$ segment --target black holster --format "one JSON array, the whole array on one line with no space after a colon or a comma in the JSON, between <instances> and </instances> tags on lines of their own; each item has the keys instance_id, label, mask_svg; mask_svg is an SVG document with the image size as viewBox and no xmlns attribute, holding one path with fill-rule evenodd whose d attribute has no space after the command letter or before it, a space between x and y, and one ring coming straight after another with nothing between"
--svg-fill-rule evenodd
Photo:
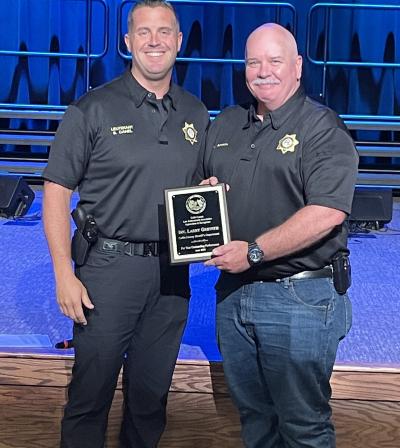
<instances>
[{"instance_id":1,"label":"black holster","mask_svg":"<svg viewBox=\"0 0 400 448\"><path fill-rule=\"evenodd\" d=\"M73 236L71 246L71 256L76 266L80 266L85 265L90 248L97 240L98 236L98 230L97 225L93 216L87 214L81 206L78 206L71 214L76 225L76 229Z\"/></svg>"},{"instance_id":2,"label":"black holster","mask_svg":"<svg viewBox=\"0 0 400 448\"><path fill-rule=\"evenodd\" d=\"M85 239L80 231L76 229L72 238L71 247L71 256L76 266L83 266L86 262L90 247L90 243Z\"/></svg>"},{"instance_id":3,"label":"black holster","mask_svg":"<svg viewBox=\"0 0 400 448\"><path fill-rule=\"evenodd\" d=\"M349 257L349 251L339 251L333 258L331 262L333 270L333 281L335 289L338 294L342 295L346 293L348 289L351 285L351 267Z\"/></svg>"}]
</instances>

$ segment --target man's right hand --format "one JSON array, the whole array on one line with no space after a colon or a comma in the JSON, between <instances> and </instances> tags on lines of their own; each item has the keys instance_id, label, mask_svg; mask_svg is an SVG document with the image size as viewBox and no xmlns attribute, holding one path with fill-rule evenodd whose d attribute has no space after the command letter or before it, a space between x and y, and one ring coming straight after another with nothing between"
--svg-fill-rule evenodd
<instances>
[{"instance_id":1,"label":"man's right hand","mask_svg":"<svg viewBox=\"0 0 400 448\"><path fill-rule=\"evenodd\" d=\"M76 324L87 325L87 321L83 311L83 306L89 309L94 309L94 306L90 300L86 289L77 277L72 272L72 274L57 280L57 301L62 312L66 316L72 319Z\"/></svg>"},{"instance_id":2,"label":"man's right hand","mask_svg":"<svg viewBox=\"0 0 400 448\"><path fill-rule=\"evenodd\" d=\"M90 300L86 289L75 275L73 269L71 259L71 241L70 212L71 199L73 191L61 185L46 180L44 184L43 207L43 218L44 228L50 251L53 261L53 265L56 281L57 295L57 299L60 309L64 315L72 319L78 324L86 325L87 323L83 310L83 306L89 309L93 309L94 307Z\"/></svg>"}]
</instances>

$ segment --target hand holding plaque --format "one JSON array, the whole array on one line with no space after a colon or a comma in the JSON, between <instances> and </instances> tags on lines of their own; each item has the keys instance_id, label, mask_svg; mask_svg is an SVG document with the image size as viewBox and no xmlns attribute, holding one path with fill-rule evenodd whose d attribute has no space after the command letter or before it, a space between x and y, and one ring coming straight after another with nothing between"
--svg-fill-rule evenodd
<instances>
[{"instance_id":1,"label":"hand holding plaque","mask_svg":"<svg viewBox=\"0 0 400 448\"><path fill-rule=\"evenodd\" d=\"M229 223L226 204L225 188L224 184L218 184L214 186L208 185L170 189L165 190L165 199L169 239L170 264L197 262L210 259L213 249L230 241Z\"/></svg>"}]
</instances>

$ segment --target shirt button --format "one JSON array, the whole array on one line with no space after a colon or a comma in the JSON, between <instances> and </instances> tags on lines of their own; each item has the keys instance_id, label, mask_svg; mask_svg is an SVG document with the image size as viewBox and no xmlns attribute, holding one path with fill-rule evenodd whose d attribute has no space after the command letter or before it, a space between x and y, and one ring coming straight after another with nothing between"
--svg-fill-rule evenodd
<instances>
[{"instance_id":1,"label":"shirt button","mask_svg":"<svg viewBox=\"0 0 400 448\"><path fill-rule=\"evenodd\" d=\"M257 146L253 143L250 145L251 149L253 149Z\"/></svg>"},{"instance_id":2,"label":"shirt button","mask_svg":"<svg viewBox=\"0 0 400 448\"><path fill-rule=\"evenodd\" d=\"M147 95L150 99L153 95L150 91Z\"/></svg>"},{"instance_id":3,"label":"shirt button","mask_svg":"<svg viewBox=\"0 0 400 448\"><path fill-rule=\"evenodd\" d=\"M157 111L154 109L152 109L152 113L155 113Z\"/></svg>"}]
</instances>

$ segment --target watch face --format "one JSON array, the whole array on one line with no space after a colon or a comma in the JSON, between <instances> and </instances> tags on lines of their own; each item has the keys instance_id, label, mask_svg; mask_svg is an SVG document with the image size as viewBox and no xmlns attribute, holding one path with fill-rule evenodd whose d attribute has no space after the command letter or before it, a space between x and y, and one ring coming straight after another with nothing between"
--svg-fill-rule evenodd
<instances>
[{"instance_id":1,"label":"watch face","mask_svg":"<svg viewBox=\"0 0 400 448\"><path fill-rule=\"evenodd\" d=\"M259 262L262 258L262 251L256 248L255 248L250 251L249 256L250 260L255 263Z\"/></svg>"},{"instance_id":2,"label":"watch face","mask_svg":"<svg viewBox=\"0 0 400 448\"><path fill-rule=\"evenodd\" d=\"M251 265L253 265L261 263L263 259L264 254L262 250L257 246L255 247L250 247L249 251L248 252L248 260Z\"/></svg>"}]
</instances>

